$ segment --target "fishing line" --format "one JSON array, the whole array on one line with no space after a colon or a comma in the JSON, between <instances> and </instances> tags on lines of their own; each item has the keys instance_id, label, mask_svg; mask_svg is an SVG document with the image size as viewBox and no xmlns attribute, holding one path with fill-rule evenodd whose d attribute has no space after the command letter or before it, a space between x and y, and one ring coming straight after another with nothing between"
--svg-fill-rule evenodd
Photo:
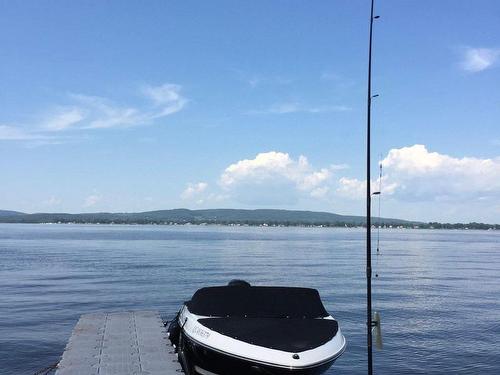
<instances>
[{"instance_id":1,"label":"fishing line","mask_svg":"<svg viewBox=\"0 0 500 375\"><path fill-rule=\"evenodd\" d=\"M379 275L378 272L379 267L380 247L380 228L382 223L381 222L381 204L382 182L383 169L382 164L381 157L380 155L379 162L379 187L378 191L379 192L373 193L378 195L378 215L377 236L376 257L375 272L375 276L377 279Z\"/></svg>"}]
</instances>

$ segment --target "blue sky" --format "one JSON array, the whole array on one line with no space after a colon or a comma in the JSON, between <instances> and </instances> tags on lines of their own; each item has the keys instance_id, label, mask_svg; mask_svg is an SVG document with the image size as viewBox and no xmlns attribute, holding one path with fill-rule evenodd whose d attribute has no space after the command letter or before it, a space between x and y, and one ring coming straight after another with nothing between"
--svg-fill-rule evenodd
<instances>
[{"instance_id":1,"label":"blue sky","mask_svg":"<svg viewBox=\"0 0 500 375\"><path fill-rule=\"evenodd\" d=\"M0 4L0 171L0 208L34 212L137 211L183 207L204 208L220 207L309 209L351 214L363 214L366 62L369 2L358 0L331 1L174 1L122 2L11 1ZM500 3L496 1L378 1L375 40L373 88L381 96L374 101L373 124L374 175L380 158L384 166L382 214L420 220L500 222Z\"/></svg>"}]
</instances>

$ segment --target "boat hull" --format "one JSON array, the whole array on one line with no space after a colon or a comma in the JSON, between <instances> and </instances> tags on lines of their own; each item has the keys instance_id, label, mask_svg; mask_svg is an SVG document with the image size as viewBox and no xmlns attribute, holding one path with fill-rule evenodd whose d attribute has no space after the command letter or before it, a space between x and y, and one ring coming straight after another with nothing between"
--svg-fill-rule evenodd
<instances>
[{"instance_id":1,"label":"boat hull","mask_svg":"<svg viewBox=\"0 0 500 375\"><path fill-rule=\"evenodd\" d=\"M185 362L184 366L189 367L184 371L190 375L198 374L203 375L285 375L289 374L298 375L318 375L323 373L330 368L338 356L322 363L304 368L284 367L279 367L272 364L256 362L256 361L234 356L229 353L225 353L206 346L194 340L182 332L180 339L180 350L185 358Z\"/></svg>"}]
</instances>

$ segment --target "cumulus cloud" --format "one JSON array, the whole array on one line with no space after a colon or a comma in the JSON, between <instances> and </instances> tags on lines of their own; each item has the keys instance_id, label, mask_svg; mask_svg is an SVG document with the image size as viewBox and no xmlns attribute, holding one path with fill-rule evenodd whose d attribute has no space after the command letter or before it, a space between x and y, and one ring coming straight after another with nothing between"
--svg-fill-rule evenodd
<instances>
[{"instance_id":1,"label":"cumulus cloud","mask_svg":"<svg viewBox=\"0 0 500 375\"><path fill-rule=\"evenodd\" d=\"M371 190L375 192L381 189L384 199L385 215L411 219L465 221L469 220L496 221L500 208L500 158L456 157L429 150L423 145L416 145L391 149L382 161L383 175L381 181L374 168ZM320 208L340 212L357 214L361 213L366 192L366 180L355 175L349 175L349 167L344 164L335 164L322 168L314 167L304 155L293 157L286 152L270 151L256 154L253 158L239 160L229 164L218 177L218 187L213 185L209 191L207 182L189 183L180 197L196 205L205 204L217 205L221 202L232 204L239 203L254 207L267 206L289 208Z\"/></svg>"},{"instance_id":2,"label":"cumulus cloud","mask_svg":"<svg viewBox=\"0 0 500 375\"><path fill-rule=\"evenodd\" d=\"M250 203L257 200L263 204L272 203L291 203L297 200L302 196L317 197L324 197L329 191L328 183L332 174L332 170L328 168L315 169L311 166L306 157L301 155L298 159L294 159L287 153L272 151L258 154L252 159L241 160L228 166L221 175L219 181L220 186L234 195L240 200Z\"/></svg>"},{"instance_id":3,"label":"cumulus cloud","mask_svg":"<svg viewBox=\"0 0 500 375\"><path fill-rule=\"evenodd\" d=\"M339 180L339 185L336 190L337 193L342 196L353 199L359 199L363 198L366 194L366 180L360 180L356 178L342 177Z\"/></svg>"},{"instance_id":4,"label":"cumulus cloud","mask_svg":"<svg viewBox=\"0 0 500 375\"><path fill-rule=\"evenodd\" d=\"M479 72L489 68L495 65L498 61L500 57L500 48L474 48L468 47L463 50L462 62L461 60L460 66L466 71L473 73Z\"/></svg>"},{"instance_id":5,"label":"cumulus cloud","mask_svg":"<svg viewBox=\"0 0 500 375\"><path fill-rule=\"evenodd\" d=\"M382 193L402 201L445 201L478 200L486 201L500 197L500 158L484 158L466 157L458 158L436 152L431 152L423 145L416 145L395 149L391 149L382 161L384 172L382 179ZM366 181L355 178L341 177L336 190L341 196L357 199L363 199L366 191ZM372 181L372 191L378 190L379 179Z\"/></svg>"},{"instance_id":6,"label":"cumulus cloud","mask_svg":"<svg viewBox=\"0 0 500 375\"><path fill-rule=\"evenodd\" d=\"M182 199L187 200L192 199L199 196L207 190L208 184L205 182L199 182L197 183L188 183L187 186L183 192L182 191L181 197Z\"/></svg>"},{"instance_id":7,"label":"cumulus cloud","mask_svg":"<svg viewBox=\"0 0 500 375\"><path fill-rule=\"evenodd\" d=\"M188 203L193 203L197 205L203 205L207 203L218 203L222 202L227 199L227 195L219 192L210 192L208 183L204 182L199 182L195 183L188 183L185 189L181 194L180 198Z\"/></svg>"},{"instance_id":8,"label":"cumulus cloud","mask_svg":"<svg viewBox=\"0 0 500 375\"><path fill-rule=\"evenodd\" d=\"M484 158L466 157L458 158L436 152L429 152L424 145L416 145L397 149L392 149L382 163L391 181L398 184L397 191L416 198L425 199L431 199L435 196L450 199L467 197L477 197L493 195L500 195L500 158Z\"/></svg>"},{"instance_id":9,"label":"cumulus cloud","mask_svg":"<svg viewBox=\"0 0 500 375\"><path fill-rule=\"evenodd\" d=\"M366 195L366 191L367 187L366 180L358 179L356 178L342 177L338 180L338 184L336 188L336 192L339 196L351 199L363 199ZM382 176L382 178L372 179L371 182L371 191L374 192L381 190L382 195L393 195L398 187L398 183L389 181L388 176Z\"/></svg>"}]
</instances>

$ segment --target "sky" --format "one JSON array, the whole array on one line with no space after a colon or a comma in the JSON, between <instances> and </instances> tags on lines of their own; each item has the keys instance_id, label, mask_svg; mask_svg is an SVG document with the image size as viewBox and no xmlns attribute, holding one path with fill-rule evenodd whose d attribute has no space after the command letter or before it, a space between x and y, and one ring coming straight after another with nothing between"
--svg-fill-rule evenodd
<instances>
[{"instance_id":1,"label":"sky","mask_svg":"<svg viewBox=\"0 0 500 375\"><path fill-rule=\"evenodd\" d=\"M292 0L220 1L50 1L0 1L0 209L28 212L130 212L176 208L275 208L324 211L360 215L364 214L367 47L369 12L369 0L303 1ZM380 96L373 100L372 186L382 190L382 216L427 221L500 223L500 3L496 0L378 0L374 28L373 93ZM378 179L378 163L383 165L383 179Z\"/></svg>"}]
</instances>

